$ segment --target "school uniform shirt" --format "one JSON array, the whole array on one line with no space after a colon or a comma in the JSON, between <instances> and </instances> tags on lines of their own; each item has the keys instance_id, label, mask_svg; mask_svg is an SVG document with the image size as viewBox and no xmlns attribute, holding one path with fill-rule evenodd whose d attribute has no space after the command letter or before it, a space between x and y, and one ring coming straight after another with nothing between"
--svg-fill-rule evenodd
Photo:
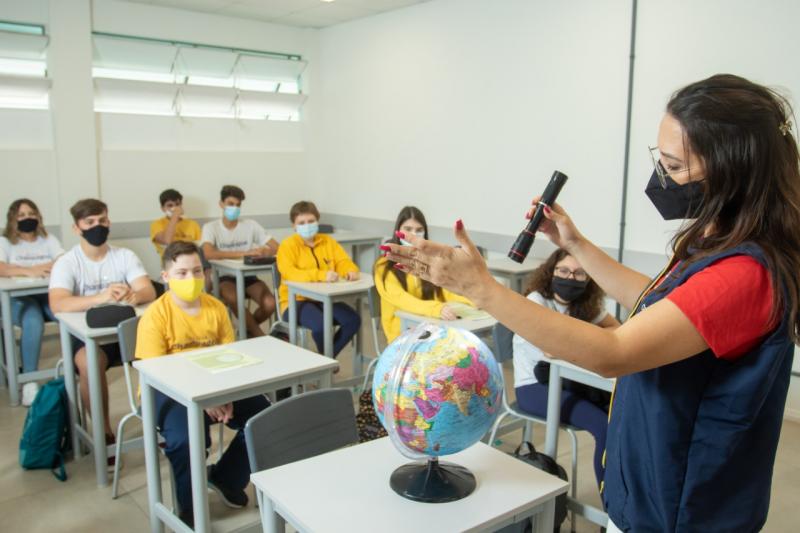
<instances>
[{"instance_id":1,"label":"school uniform shirt","mask_svg":"<svg viewBox=\"0 0 800 533\"><path fill-rule=\"evenodd\" d=\"M182 218L177 223L173 239L175 241L181 241L194 242L200 240L201 236L201 229L198 223L192 219ZM163 254L164 246L155 240L156 235L166 230L169 224L170 219L166 217L162 217L151 224L150 231L150 237L160 257Z\"/></svg>"},{"instance_id":2,"label":"school uniform shirt","mask_svg":"<svg viewBox=\"0 0 800 533\"><path fill-rule=\"evenodd\" d=\"M302 237L295 233L281 242L277 255L277 263L281 278L281 284L279 293L282 313L288 306L288 288L285 281L308 282L325 282L328 271L334 271L343 279L348 273L360 271L359 269L339 243L328 234L315 234L313 248L307 245ZM305 299L298 296L298 300Z\"/></svg>"},{"instance_id":3,"label":"school uniform shirt","mask_svg":"<svg viewBox=\"0 0 800 533\"><path fill-rule=\"evenodd\" d=\"M190 315L176 304L169 290L151 304L142 315L137 330L136 358L145 359L206 347L234 342L235 336L226 308L222 302L204 292L200 294L200 311L195 315Z\"/></svg>"},{"instance_id":4,"label":"school uniform shirt","mask_svg":"<svg viewBox=\"0 0 800 533\"><path fill-rule=\"evenodd\" d=\"M28 241L20 239L15 243L11 243L6 237L0 237L0 262L25 267L35 266L52 262L65 252L57 238L51 235L37 237L35 241Z\"/></svg>"},{"instance_id":5,"label":"school uniform shirt","mask_svg":"<svg viewBox=\"0 0 800 533\"><path fill-rule=\"evenodd\" d=\"M129 249L109 246L106 255L99 261L93 261L86 256L79 245L75 245L73 248L57 259L51 271L49 289L65 289L69 291L75 296L91 296L101 292L113 283L123 283L131 286L134 280L148 275L136 254Z\"/></svg>"},{"instance_id":6,"label":"school uniform shirt","mask_svg":"<svg viewBox=\"0 0 800 533\"><path fill-rule=\"evenodd\" d=\"M274 238L268 232L255 221L246 219L238 221L237 225L232 229L226 228L220 219L203 224L201 239L203 243L211 243L218 251L233 252L244 252L264 245Z\"/></svg>"},{"instance_id":7,"label":"school uniform shirt","mask_svg":"<svg viewBox=\"0 0 800 533\"><path fill-rule=\"evenodd\" d=\"M513 338L513 352L514 384L515 388L527 385L534 384L538 382L534 374L534 368L537 362L542 360L544 356L543 352L537 347L533 345L518 335L515 334ZM542 306L562 314L568 314L567 306L560 303L553 299L547 299L537 291L533 291L526 298ZM601 309L597 316L590 322L593 324L598 324L604 320L608 314L605 309Z\"/></svg>"},{"instance_id":8,"label":"school uniform shirt","mask_svg":"<svg viewBox=\"0 0 800 533\"><path fill-rule=\"evenodd\" d=\"M406 288L404 288L393 272L389 272L384 279L384 273L388 267L388 259L382 258L376 263L374 275L375 286L381 298L381 323L388 342L392 342L401 332L401 319L395 315L396 311L403 311L423 316L440 318L442 307L449 302L456 302L474 306L472 302L466 298L446 290L442 289L443 300L434 299L428 300L422 299L422 284L419 278L410 274L406 274Z\"/></svg>"}]
</instances>

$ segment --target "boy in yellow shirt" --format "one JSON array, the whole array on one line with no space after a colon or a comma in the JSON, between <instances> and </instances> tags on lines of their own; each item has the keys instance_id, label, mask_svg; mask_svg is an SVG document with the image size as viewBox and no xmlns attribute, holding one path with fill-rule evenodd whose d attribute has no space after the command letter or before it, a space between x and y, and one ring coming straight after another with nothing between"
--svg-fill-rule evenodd
<instances>
[{"instance_id":1,"label":"boy in yellow shirt","mask_svg":"<svg viewBox=\"0 0 800 533\"><path fill-rule=\"evenodd\" d=\"M166 189L159 196L160 205L165 216L152 222L150 230L150 237L160 257L165 247L175 241L184 241L195 242L201 239L201 228L197 222L184 216L184 211L182 205L183 196L176 189Z\"/></svg>"},{"instance_id":2,"label":"boy in yellow shirt","mask_svg":"<svg viewBox=\"0 0 800 533\"><path fill-rule=\"evenodd\" d=\"M313 202L302 201L293 205L290 211L290 219L296 233L281 242L277 255L277 263L282 279L279 292L281 309L284 319L288 321L288 288L285 281L308 282L335 282L341 280L356 281L360 276L358 268L338 242L329 235L319 233L319 212ZM334 356L336 356L358 331L361 323L360 317L356 311L346 304L339 302L333 305L333 320L338 329L334 336ZM323 352L324 330L322 305L317 302L305 300L298 302L298 322L302 326L310 329L319 352Z\"/></svg>"},{"instance_id":3,"label":"boy in yellow shirt","mask_svg":"<svg viewBox=\"0 0 800 533\"><path fill-rule=\"evenodd\" d=\"M165 249L162 258L162 278L170 289L152 304L142 316L137 330L136 358L143 359L176 353L198 348L230 343L236 339L224 304L203 292L204 278L198 247L192 242L175 241ZM209 467L208 486L219 494L225 504L238 509L247 505L248 499L244 491L249 481L250 472L243 430L248 419L271 405L264 396L260 395L205 410L206 447L211 445L207 427L213 422L222 422L238 432L218 463ZM193 513L190 468L188 424L186 408L157 390L155 399L158 426L166 443L165 452L174 470L180 519L193 527Z\"/></svg>"},{"instance_id":4,"label":"boy in yellow shirt","mask_svg":"<svg viewBox=\"0 0 800 533\"><path fill-rule=\"evenodd\" d=\"M392 342L401 332L401 319L395 316L396 311L403 311L419 315L447 320L454 320L458 318L456 311L449 303L459 303L473 306L469 300L410 274L394 268L394 264L383 257L377 261L374 271L375 284L381 298L381 318L382 326L388 342ZM428 239L428 227L423 213L417 207L407 206L400 211L395 224L395 235L389 242L396 244L407 244L404 238L407 233Z\"/></svg>"}]
</instances>

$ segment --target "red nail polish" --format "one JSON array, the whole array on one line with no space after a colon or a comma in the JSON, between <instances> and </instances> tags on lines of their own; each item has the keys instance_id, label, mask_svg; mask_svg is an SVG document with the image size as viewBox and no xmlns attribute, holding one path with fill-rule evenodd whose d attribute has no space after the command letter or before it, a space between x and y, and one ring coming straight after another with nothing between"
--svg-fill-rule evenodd
<instances>
[{"instance_id":1,"label":"red nail polish","mask_svg":"<svg viewBox=\"0 0 800 533\"><path fill-rule=\"evenodd\" d=\"M405 238L405 234L404 233L400 231L396 231L395 234L398 238L404 239Z\"/></svg>"},{"instance_id":2,"label":"red nail polish","mask_svg":"<svg viewBox=\"0 0 800 533\"><path fill-rule=\"evenodd\" d=\"M383 251L391 252L391 248L387 245L381 245L380 244L379 249Z\"/></svg>"},{"instance_id":3,"label":"red nail polish","mask_svg":"<svg viewBox=\"0 0 800 533\"><path fill-rule=\"evenodd\" d=\"M459 230L463 230L464 227L463 222L461 219L458 219L456 223L456 229Z\"/></svg>"},{"instance_id":4,"label":"red nail polish","mask_svg":"<svg viewBox=\"0 0 800 533\"><path fill-rule=\"evenodd\" d=\"M544 208L545 213L550 214L551 214L552 211L551 208L545 205Z\"/></svg>"},{"instance_id":5,"label":"red nail polish","mask_svg":"<svg viewBox=\"0 0 800 533\"><path fill-rule=\"evenodd\" d=\"M399 270L404 271L404 266L400 264L396 264L392 266L394 267L394 268Z\"/></svg>"}]
</instances>

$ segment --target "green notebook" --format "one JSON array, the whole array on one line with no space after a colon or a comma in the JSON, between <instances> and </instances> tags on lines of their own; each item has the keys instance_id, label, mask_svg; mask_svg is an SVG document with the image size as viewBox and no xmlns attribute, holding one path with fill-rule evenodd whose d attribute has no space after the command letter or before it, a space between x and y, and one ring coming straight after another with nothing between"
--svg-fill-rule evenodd
<instances>
[{"instance_id":1,"label":"green notebook","mask_svg":"<svg viewBox=\"0 0 800 533\"><path fill-rule=\"evenodd\" d=\"M451 302L447 304L456 314L459 318L467 320L482 320L491 318L490 314L483 310L475 308L466 304L458 302Z\"/></svg>"},{"instance_id":2,"label":"green notebook","mask_svg":"<svg viewBox=\"0 0 800 533\"><path fill-rule=\"evenodd\" d=\"M261 359L229 349L214 351L185 355L186 358L202 368L212 373L217 373L228 370L236 369L261 363Z\"/></svg>"}]
</instances>

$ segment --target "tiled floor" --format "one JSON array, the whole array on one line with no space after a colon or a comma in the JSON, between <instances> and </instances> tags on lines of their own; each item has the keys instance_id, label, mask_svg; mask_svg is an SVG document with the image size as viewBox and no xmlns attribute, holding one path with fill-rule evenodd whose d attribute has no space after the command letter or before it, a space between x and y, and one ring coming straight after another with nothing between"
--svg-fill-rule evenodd
<instances>
[{"instance_id":1,"label":"tiled floor","mask_svg":"<svg viewBox=\"0 0 800 533\"><path fill-rule=\"evenodd\" d=\"M0 531L33 533L72 532L145 532L149 528L143 451L133 451L125 454L118 500L112 500L110 487L100 489L96 486L91 456L67 465L69 480L61 484L47 471L23 471L18 465L18 445L26 409L9 407L6 392L0 388ZM800 501L800 423L786 422L783 428L775 469L769 519L764 531L775 532L798 532L797 518ZM599 498L595 487L591 463L593 444L588 433L581 431L579 441L579 498L593 505L599 505ZM210 494L212 518L223 521L222 527L257 519L252 501L247 510L233 512L224 507L214 495ZM111 369L110 374L112 423L116 424L126 411L125 386L121 369ZM42 367L54 366L59 348L56 336L49 336L45 341ZM565 434L561 440L559 461L569 472L569 447ZM510 452L516 446L519 436L517 432L506 436L500 447ZM349 348L341 357L343 369L339 376L343 378L349 376L351 355ZM599 528L578 518L577 532L596 532ZM534 435L534 443L542 447L544 431L538 428ZM131 434L139 434L142 430L135 420L128 425ZM511 373L507 370L507 382L511 391ZM561 531L568 531L570 526L566 522ZM366 339L365 347L372 346L371 339ZM230 430L226 430L227 437L232 436Z\"/></svg>"}]
</instances>

